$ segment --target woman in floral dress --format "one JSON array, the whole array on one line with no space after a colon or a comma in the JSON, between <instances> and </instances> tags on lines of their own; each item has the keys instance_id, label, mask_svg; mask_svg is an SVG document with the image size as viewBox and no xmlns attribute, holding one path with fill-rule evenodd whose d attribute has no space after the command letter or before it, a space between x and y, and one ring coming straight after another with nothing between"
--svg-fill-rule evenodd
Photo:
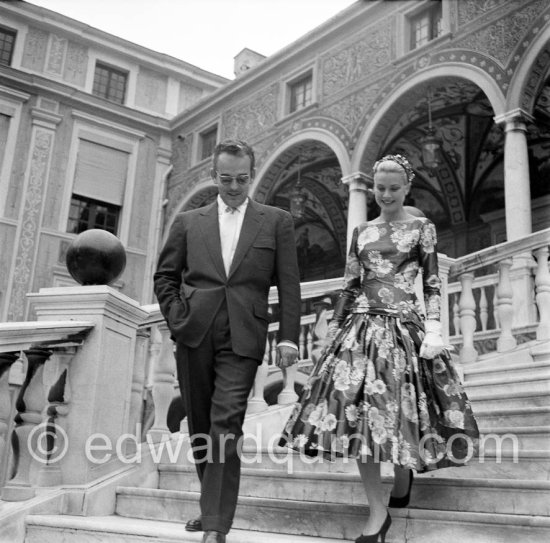
<instances>
[{"instance_id":1,"label":"woman in floral dress","mask_svg":"<svg viewBox=\"0 0 550 543\"><path fill-rule=\"evenodd\" d=\"M438 274L435 227L428 218L412 216L402 207L414 174L406 158L400 155L388 155L374 165L374 190L376 201L381 209L379 217L355 228L346 265L343 290L335 307L324 352L316 364L300 399L286 425L281 442L308 454L322 454L327 457L344 456L356 458L368 498L370 514L358 543L375 543L379 537L384 541L391 519L383 500L379 461L392 462L395 467L395 478L389 507L405 507L408 503L413 470L420 472L461 464L470 455L479 435L470 405L442 340L440 318L440 280ZM415 294L414 281L422 269L426 318L421 317L420 304Z\"/></svg>"}]
</instances>

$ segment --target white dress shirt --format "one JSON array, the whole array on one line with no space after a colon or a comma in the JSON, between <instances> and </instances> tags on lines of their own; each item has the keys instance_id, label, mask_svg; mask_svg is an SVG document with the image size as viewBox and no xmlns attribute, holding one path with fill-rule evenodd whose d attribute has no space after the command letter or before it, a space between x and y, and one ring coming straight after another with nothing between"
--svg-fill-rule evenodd
<instances>
[{"instance_id":1,"label":"white dress shirt","mask_svg":"<svg viewBox=\"0 0 550 543\"><path fill-rule=\"evenodd\" d=\"M219 194L217 198L221 247L223 260L226 273L228 275L238 242L248 202L248 197L238 208L233 208L224 203Z\"/></svg>"}]
</instances>

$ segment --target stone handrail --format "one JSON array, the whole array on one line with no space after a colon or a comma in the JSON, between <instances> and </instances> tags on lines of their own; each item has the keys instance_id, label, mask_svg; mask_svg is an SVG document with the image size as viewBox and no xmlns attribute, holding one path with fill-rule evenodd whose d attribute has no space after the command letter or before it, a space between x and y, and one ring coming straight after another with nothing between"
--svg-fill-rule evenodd
<instances>
[{"instance_id":1,"label":"stone handrail","mask_svg":"<svg viewBox=\"0 0 550 543\"><path fill-rule=\"evenodd\" d=\"M30 349L34 347L50 345L50 346L67 343L81 343L84 337L95 324L87 321L50 321L38 322L34 321L32 322L10 322L0 323L0 352L13 352Z\"/></svg>"},{"instance_id":2,"label":"stone handrail","mask_svg":"<svg viewBox=\"0 0 550 543\"><path fill-rule=\"evenodd\" d=\"M450 277L453 278L460 275L489 265L498 263L505 259L513 257L523 253L531 253L536 250L550 245L550 227L518 239L504 242L452 260L450 271Z\"/></svg>"}]
</instances>

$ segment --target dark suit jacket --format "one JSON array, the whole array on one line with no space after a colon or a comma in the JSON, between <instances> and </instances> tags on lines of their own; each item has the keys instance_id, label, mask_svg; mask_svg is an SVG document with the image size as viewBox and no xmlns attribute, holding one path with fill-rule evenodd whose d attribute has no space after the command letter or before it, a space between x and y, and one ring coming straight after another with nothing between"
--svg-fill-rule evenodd
<instances>
[{"instance_id":1,"label":"dark suit jacket","mask_svg":"<svg viewBox=\"0 0 550 543\"><path fill-rule=\"evenodd\" d=\"M192 348L199 346L224 299L227 303L233 351L240 356L262 360L265 351L268 322L268 291L274 281L278 285L280 327L279 338L298 342L301 303L299 278L292 216L285 211L249 200L229 276L225 272L221 252L217 202L203 208L177 214L159 258L157 270L154 276L154 290L174 340Z\"/></svg>"}]
</instances>

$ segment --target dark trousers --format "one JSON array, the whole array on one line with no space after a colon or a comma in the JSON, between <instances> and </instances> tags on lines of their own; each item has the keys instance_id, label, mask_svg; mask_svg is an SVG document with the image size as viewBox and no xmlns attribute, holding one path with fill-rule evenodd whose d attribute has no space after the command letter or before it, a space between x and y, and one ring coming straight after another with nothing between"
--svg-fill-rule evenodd
<instances>
[{"instance_id":1,"label":"dark trousers","mask_svg":"<svg viewBox=\"0 0 550 543\"><path fill-rule=\"evenodd\" d=\"M223 304L203 342L195 349L177 344L177 365L179 385L186 411L194 458L201 485L201 496L200 501L202 525L204 530L214 530L224 533L229 532L235 512L239 489L241 461L239 456L243 423L249 395L253 385L258 365L258 360L237 356L232 350L227 307Z\"/></svg>"}]
</instances>

